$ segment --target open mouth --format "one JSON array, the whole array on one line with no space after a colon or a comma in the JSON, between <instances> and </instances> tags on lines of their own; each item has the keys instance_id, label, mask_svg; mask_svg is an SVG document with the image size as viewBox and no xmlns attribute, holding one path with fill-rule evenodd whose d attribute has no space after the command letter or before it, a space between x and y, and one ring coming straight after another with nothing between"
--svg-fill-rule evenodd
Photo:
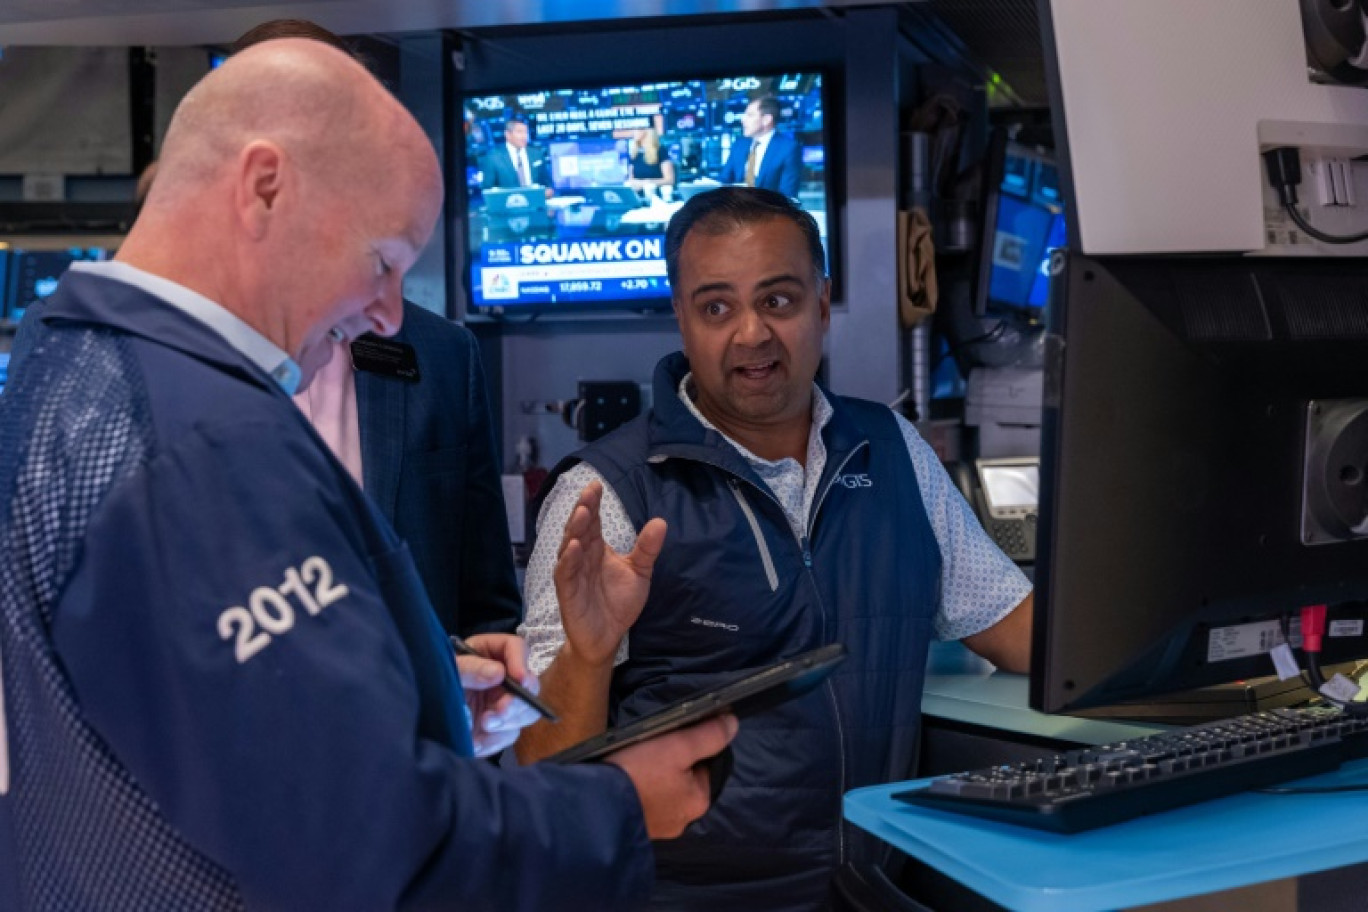
<instances>
[{"instance_id":1,"label":"open mouth","mask_svg":"<svg viewBox=\"0 0 1368 912\"><path fill-rule=\"evenodd\" d=\"M779 361L768 361L755 364L745 365L734 368L734 372L747 380L758 381L766 379L774 374L779 368Z\"/></svg>"}]
</instances>

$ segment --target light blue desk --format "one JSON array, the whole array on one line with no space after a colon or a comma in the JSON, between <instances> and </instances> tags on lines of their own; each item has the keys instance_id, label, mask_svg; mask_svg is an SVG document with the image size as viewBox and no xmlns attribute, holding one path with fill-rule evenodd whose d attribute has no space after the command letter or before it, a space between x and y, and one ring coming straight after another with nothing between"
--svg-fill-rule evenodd
<instances>
[{"instance_id":1,"label":"light blue desk","mask_svg":"<svg viewBox=\"0 0 1368 912\"><path fill-rule=\"evenodd\" d=\"M901 783L851 791L845 798L845 815L850 821L1014 912L1098 912L1219 891L1368 861L1368 792L1312 795L1240 794L1068 837L911 806L890 797L914 783ZM1319 785L1368 782L1368 759L1302 782Z\"/></svg>"},{"instance_id":2,"label":"light blue desk","mask_svg":"<svg viewBox=\"0 0 1368 912\"><path fill-rule=\"evenodd\" d=\"M1368 862L1368 800L1368 792L1293 796L1241 794L1069 837L907 805L889 797L914 783L899 783L853 791L845 797L845 815L850 821L995 902L1018 912L1097 912L1181 898ZM1084 744L1100 744L1164 731L1167 726L1047 715L1028 709L1028 679L1021 675L1001 674L958 644L933 645L923 701L924 737L933 738L940 723L974 726L1009 742L1013 737ZM1368 759L1307 782L1368 782ZM1362 872L1347 881L1361 895ZM1302 908L1329 909L1323 902Z\"/></svg>"}]
</instances>

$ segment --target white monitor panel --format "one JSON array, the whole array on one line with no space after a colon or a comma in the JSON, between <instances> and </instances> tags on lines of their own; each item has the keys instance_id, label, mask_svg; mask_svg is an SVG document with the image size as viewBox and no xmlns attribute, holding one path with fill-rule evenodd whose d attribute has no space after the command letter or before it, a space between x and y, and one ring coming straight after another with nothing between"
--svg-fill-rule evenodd
<instances>
[{"instance_id":1,"label":"white monitor panel","mask_svg":"<svg viewBox=\"0 0 1368 912\"><path fill-rule=\"evenodd\" d=\"M1276 199L1267 187L1260 150L1285 142L1368 150L1368 89L1311 83L1299 4L1294 0L1049 0L1049 10L1073 190L1071 198L1083 252L1090 254L1197 252L1348 253L1323 249L1269 249L1269 230L1278 219ZM1368 199L1356 211L1310 212L1313 223L1342 231L1368 217ZM1314 203L1312 186L1301 187L1303 202Z\"/></svg>"}]
</instances>

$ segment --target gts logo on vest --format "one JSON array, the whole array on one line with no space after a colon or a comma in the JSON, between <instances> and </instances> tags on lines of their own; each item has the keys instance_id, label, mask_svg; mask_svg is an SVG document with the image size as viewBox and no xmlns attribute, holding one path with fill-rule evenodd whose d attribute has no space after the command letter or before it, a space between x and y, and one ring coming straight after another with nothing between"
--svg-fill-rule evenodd
<instances>
[{"instance_id":1,"label":"gts logo on vest","mask_svg":"<svg viewBox=\"0 0 1368 912\"><path fill-rule=\"evenodd\" d=\"M722 629L731 632L739 632L739 625L713 620L705 619L694 616L689 619L692 624L713 628Z\"/></svg>"},{"instance_id":2,"label":"gts logo on vest","mask_svg":"<svg viewBox=\"0 0 1368 912\"><path fill-rule=\"evenodd\" d=\"M874 486L873 482L869 475L864 473L857 474L846 474L837 476L835 482L849 489L870 488Z\"/></svg>"}]
</instances>

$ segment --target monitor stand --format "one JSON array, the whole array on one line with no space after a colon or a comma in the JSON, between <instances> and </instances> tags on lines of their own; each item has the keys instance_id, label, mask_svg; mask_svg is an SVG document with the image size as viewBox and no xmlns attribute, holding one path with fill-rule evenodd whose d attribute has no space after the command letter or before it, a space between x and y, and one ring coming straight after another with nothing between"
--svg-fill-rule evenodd
<instances>
[{"instance_id":1,"label":"monitor stand","mask_svg":"<svg viewBox=\"0 0 1368 912\"><path fill-rule=\"evenodd\" d=\"M1188 725L1283 707L1298 705L1311 701L1316 695L1300 677L1284 681L1275 676L1265 676L1158 696L1141 700L1071 711L1067 714L1083 717ZM1349 662L1325 667L1324 672L1327 679L1338 673L1356 679L1355 671L1362 671L1362 663Z\"/></svg>"}]
</instances>

